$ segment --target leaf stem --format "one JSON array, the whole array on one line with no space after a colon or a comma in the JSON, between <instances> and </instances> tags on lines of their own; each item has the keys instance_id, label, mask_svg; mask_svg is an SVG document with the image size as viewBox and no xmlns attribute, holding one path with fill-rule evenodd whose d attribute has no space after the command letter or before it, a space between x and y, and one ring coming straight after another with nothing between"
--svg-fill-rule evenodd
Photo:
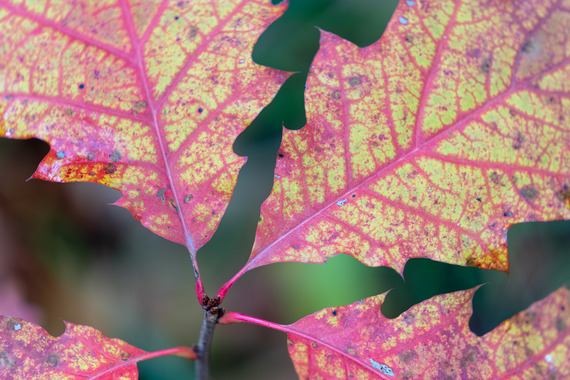
<instances>
[{"instance_id":1,"label":"leaf stem","mask_svg":"<svg viewBox=\"0 0 570 380\"><path fill-rule=\"evenodd\" d=\"M205 295L205 292L203 284L201 278L196 257L196 255L191 254L192 265L193 267L195 277L196 285L196 295L199 303L200 302L201 303Z\"/></svg>"},{"instance_id":2,"label":"leaf stem","mask_svg":"<svg viewBox=\"0 0 570 380\"><path fill-rule=\"evenodd\" d=\"M206 309L198 344L195 350L198 356L196 360L195 373L197 380L209 380L209 356L215 325L217 324L219 316L218 309L213 310L211 309L207 310Z\"/></svg>"},{"instance_id":3,"label":"leaf stem","mask_svg":"<svg viewBox=\"0 0 570 380\"><path fill-rule=\"evenodd\" d=\"M124 361L117 362L105 370L98 373L88 378L90 380L106 378L116 372L120 368L131 366L138 362L154 358L165 356L174 355L186 358L192 360L197 359L196 353L189 347L180 346L151 352L146 352L142 354L129 358Z\"/></svg>"},{"instance_id":4,"label":"leaf stem","mask_svg":"<svg viewBox=\"0 0 570 380\"><path fill-rule=\"evenodd\" d=\"M247 271L249 265L245 265L242 269L221 287L217 294L218 297L220 297L220 303L225 297L225 296L230 289L239 278Z\"/></svg>"}]
</instances>

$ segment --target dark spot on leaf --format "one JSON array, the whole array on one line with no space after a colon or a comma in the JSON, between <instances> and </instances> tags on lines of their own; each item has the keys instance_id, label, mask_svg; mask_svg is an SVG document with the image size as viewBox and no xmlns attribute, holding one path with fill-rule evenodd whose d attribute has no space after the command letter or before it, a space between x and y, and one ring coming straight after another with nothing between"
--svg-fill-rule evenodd
<instances>
[{"instance_id":1,"label":"dark spot on leaf","mask_svg":"<svg viewBox=\"0 0 570 380\"><path fill-rule=\"evenodd\" d=\"M332 313L333 316L337 316L337 311L335 310L333 310Z\"/></svg>"},{"instance_id":2,"label":"dark spot on leaf","mask_svg":"<svg viewBox=\"0 0 570 380\"><path fill-rule=\"evenodd\" d=\"M480 68L482 72L487 73L489 72L490 64L490 60L488 59L484 59L482 64L481 64Z\"/></svg>"},{"instance_id":3,"label":"dark spot on leaf","mask_svg":"<svg viewBox=\"0 0 570 380\"><path fill-rule=\"evenodd\" d=\"M402 362L405 363L409 362L409 361L414 359L417 355L415 351L411 350L409 350L399 354L399 357Z\"/></svg>"},{"instance_id":4,"label":"dark spot on leaf","mask_svg":"<svg viewBox=\"0 0 570 380\"><path fill-rule=\"evenodd\" d=\"M556 329L561 332L566 331L567 326L565 321L559 318L556 322Z\"/></svg>"},{"instance_id":5,"label":"dark spot on leaf","mask_svg":"<svg viewBox=\"0 0 570 380\"><path fill-rule=\"evenodd\" d=\"M292 248L296 250L300 249L299 248L299 246L297 245L292 245Z\"/></svg>"},{"instance_id":6,"label":"dark spot on leaf","mask_svg":"<svg viewBox=\"0 0 570 380\"><path fill-rule=\"evenodd\" d=\"M175 16L174 19L174 20L178 20L179 18L179 16Z\"/></svg>"},{"instance_id":7,"label":"dark spot on leaf","mask_svg":"<svg viewBox=\"0 0 570 380\"><path fill-rule=\"evenodd\" d=\"M175 201L173 199L169 199L169 202L172 207L177 211L178 211L178 208Z\"/></svg>"},{"instance_id":8,"label":"dark spot on leaf","mask_svg":"<svg viewBox=\"0 0 570 380\"><path fill-rule=\"evenodd\" d=\"M45 364L53 366L57 366L59 361L58 359L58 355L55 353L50 353L47 357L45 363Z\"/></svg>"},{"instance_id":9,"label":"dark spot on leaf","mask_svg":"<svg viewBox=\"0 0 570 380\"><path fill-rule=\"evenodd\" d=\"M514 143L513 144L513 148L519 150L522 144L525 140L524 136L519 132L518 133Z\"/></svg>"},{"instance_id":10,"label":"dark spot on leaf","mask_svg":"<svg viewBox=\"0 0 570 380\"><path fill-rule=\"evenodd\" d=\"M184 202L183 200L184 203L188 202L193 199L193 195L191 193L190 195L186 195L184 198Z\"/></svg>"},{"instance_id":11,"label":"dark spot on leaf","mask_svg":"<svg viewBox=\"0 0 570 380\"><path fill-rule=\"evenodd\" d=\"M198 108L198 113L202 113L203 111L203 109L202 108Z\"/></svg>"},{"instance_id":12,"label":"dark spot on leaf","mask_svg":"<svg viewBox=\"0 0 570 380\"><path fill-rule=\"evenodd\" d=\"M566 202L567 207L569 207L570 209L570 190L569 186L565 184L562 189L556 195L557 198L561 201Z\"/></svg>"},{"instance_id":13,"label":"dark spot on leaf","mask_svg":"<svg viewBox=\"0 0 570 380\"><path fill-rule=\"evenodd\" d=\"M192 26L188 34L188 38L191 39L195 38L196 34L197 36L198 28L196 26Z\"/></svg>"},{"instance_id":14,"label":"dark spot on leaf","mask_svg":"<svg viewBox=\"0 0 570 380\"><path fill-rule=\"evenodd\" d=\"M284 158L284 154L283 153L279 153L278 156L280 158Z\"/></svg>"},{"instance_id":15,"label":"dark spot on leaf","mask_svg":"<svg viewBox=\"0 0 570 380\"><path fill-rule=\"evenodd\" d=\"M462 358L460 362L460 364L463 368L464 367L476 361L476 355L474 350L473 349L469 349L465 355Z\"/></svg>"},{"instance_id":16,"label":"dark spot on leaf","mask_svg":"<svg viewBox=\"0 0 570 380\"><path fill-rule=\"evenodd\" d=\"M109 163L104 169L105 173L108 174L112 174L116 172L117 168L115 164L113 163Z\"/></svg>"},{"instance_id":17,"label":"dark spot on leaf","mask_svg":"<svg viewBox=\"0 0 570 380\"><path fill-rule=\"evenodd\" d=\"M113 162L116 162L121 159L122 156L121 155L116 149L114 152L115 153L110 154L109 157Z\"/></svg>"},{"instance_id":18,"label":"dark spot on leaf","mask_svg":"<svg viewBox=\"0 0 570 380\"><path fill-rule=\"evenodd\" d=\"M162 188L158 190L157 189L156 197L160 199L164 204L165 200L165 196L166 188Z\"/></svg>"},{"instance_id":19,"label":"dark spot on leaf","mask_svg":"<svg viewBox=\"0 0 570 380\"><path fill-rule=\"evenodd\" d=\"M535 188L530 185L523 187L520 191L520 195L527 201L532 201L538 194Z\"/></svg>"},{"instance_id":20,"label":"dark spot on leaf","mask_svg":"<svg viewBox=\"0 0 570 380\"><path fill-rule=\"evenodd\" d=\"M133 105L133 111L132 109L133 114L137 114L147 107L149 105L144 101L139 101Z\"/></svg>"},{"instance_id":21,"label":"dark spot on leaf","mask_svg":"<svg viewBox=\"0 0 570 380\"><path fill-rule=\"evenodd\" d=\"M523 44L522 49L521 49L523 53L528 53L532 50L533 46L533 44L531 40L527 41Z\"/></svg>"},{"instance_id":22,"label":"dark spot on leaf","mask_svg":"<svg viewBox=\"0 0 570 380\"><path fill-rule=\"evenodd\" d=\"M8 330L17 330L21 329L21 325L11 318L9 318L6 323L6 326ZM20 326L20 328L18 329L14 328L18 325Z\"/></svg>"},{"instance_id":23,"label":"dark spot on leaf","mask_svg":"<svg viewBox=\"0 0 570 380\"><path fill-rule=\"evenodd\" d=\"M333 98L336 99L340 99L341 95L340 97L340 92L337 90L336 89L333 93Z\"/></svg>"},{"instance_id":24,"label":"dark spot on leaf","mask_svg":"<svg viewBox=\"0 0 570 380\"><path fill-rule=\"evenodd\" d=\"M476 200L480 202L482 202L482 198L481 197L477 197Z\"/></svg>"},{"instance_id":25,"label":"dark spot on leaf","mask_svg":"<svg viewBox=\"0 0 570 380\"><path fill-rule=\"evenodd\" d=\"M57 155L56 153L58 159L62 159L66 157L64 156L66 156L64 151L59 151L58 153L57 151Z\"/></svg>"},{"instance_id":26,"label":"dark spot on leaf","mask_svg":"<svg viewBox=\"0 0 570 380\"><path fill-rule=\"evenodd\" d=\"M352 87L354 87L360 84L361 80L358 76L354 76L350 78L349 79L349 85Z\"/></svg>"},{"instance_id":27,"label":"dark spot on leaf","mask_svg":"<svg viewBox=\"0 0 570 380\"><path fill-rule=\"evenodd\" d=\"M523 314L523 319L524 317L523 323L527 324L534 323L536 320L536 313L532 311L528 311L524 313Z\"/></svg>"},{"instance_id":28,"label":"dark spot on leaf","mask_svg":"<svg viewBox=\"0 0 570 380\"><path fill-rule=\"evenodd\" d=\"M354 194L353 193L351 197L354 198L357 196Z\"/></svg>"},{"instance_id":29,"label":"dark spot on leaf","mask_svg":"<svg viewBox=\"0 0 570 380\"><path fill-rule=\"evenodd\" d=\"M83 84L79 84L78 87L80 90L84 89L85 87L86 86L82 83Z\"/></svg>"}]
</instances>

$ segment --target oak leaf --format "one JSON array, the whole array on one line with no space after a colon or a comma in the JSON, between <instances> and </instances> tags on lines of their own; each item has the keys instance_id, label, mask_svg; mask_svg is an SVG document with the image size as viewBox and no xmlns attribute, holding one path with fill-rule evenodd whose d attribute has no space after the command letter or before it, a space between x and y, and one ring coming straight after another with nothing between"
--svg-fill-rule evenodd
<instances>
[{"instance_id":1,"label":"oak leaf","mask_svg":"<svg viewBox=\"0 0 570 380\"><path fill-rule=\"evenodd\" d=\"M51 336L41 327L23 320L15 318L0 316L0 378L11 379L138 379L137 362L159 356L170 355L176 355L195 360L196 354L188 347L178 347L166 350L153 352L146 352L117 339L111 339L106 337L99 331L91 327L65 322L66 330L63 335L56 337Z\"/></svg>"},{"instance_id":2,"label":"oak leaf","mask_svg":"<svg viewBox=\"0 0 570 380\"><path fill-rule=\"evenodd\" d=\"M389 320L379 312L385 295L373 297L344 307L325 309L286 327L291 330L288 343L289 351L300 378L375 378L471 378L497 379L504 378L564 378L570 376L570 364L567 359L570 348L570 293L565 286L506 321L486 335L479 337L471 332L468 325L468 320L472 313L471 302L475 289L436 296L411 308L395 319Z\"/></svg>"},{"instance_id":3,"label":"oak leaf","mask_svg":"<svg viewBox=\"0 0 570 380\"><path fill-rule=\"evenodd\" d=\"M570 374L570 363L567 359L570 347L570 291L563 287L507 320L486 335L479 337L470 331L468 322L472 312L472 298L476 288L437 296L412 307L395 319L387 319L380 310L386 294L374 296L346 306L325 308L290 325L280 325L236 313L226 313L220 323L250 322L288 333L288 347L291 358L298 374L301 379L323 378L328 379L430 379L453 378L469 379L534 378L567 378Z\"/></svg>"},{"instance_id":4,"label":"oak leaf","mask_svg":"<svg viewBox=\"0 0 570 380\"><path fill-rule=\"evenodd\" d=\"M274 190L263 206L255 246L245 271L265 264L288 261L322 262L339 253L346 253L371 266L389 265L401 273L408 258L423 257L454 264L508 270L506 239L508 228L518 222L570 219L570 88L567 84L570 74L569 28L570 12L565 3L524 0L508 1L401 1L380 41L362 49L327 32L322 32L321 45L309 72L305 97L308 123L301 131L286 131L276 165Z\"/></svg>"},{"instance_id":5,"label":"oak leaf","mask_svg":"<svg viewBox=\"0 0 570 380\"><path fill-rule=\"evenodd\" d=\"M255 1L158 2L154 1L110 2L89 1L29 2L2 0L0 4L0 136L22 139L36 137L49 142L51 149L32 177L57 182L87 181L100 183L120 190L123 196L115 203L126 208L144 225L160 236L187 246L192 255L211 237L229 201L239 169L246 159L233 154L232 145L235 138L270 100L286 77L284 73L254 64L250 53L258 36L278 16L283 7Z\"/></svg>"}]
</instances>

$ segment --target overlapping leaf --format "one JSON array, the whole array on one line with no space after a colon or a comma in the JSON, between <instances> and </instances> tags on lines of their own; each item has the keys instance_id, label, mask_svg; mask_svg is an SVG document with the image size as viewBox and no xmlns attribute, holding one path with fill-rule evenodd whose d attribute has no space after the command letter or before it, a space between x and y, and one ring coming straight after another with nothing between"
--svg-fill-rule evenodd
<instances>
[{"instance_id":1,"label":"overlapping leaf","mask_svg":"<svg viewBox=\"0 0 570 380\"><path fill-rule=\"evenodd\" d=\"M245 160L232 153L232 145L235 138L270 100L285 78L283 73L256 65L251 60L252 47L258 36L282 11L282 7L274 7L264 1L153 1L135 0L32 2L0 0L0 135L12 138L38 137L50 143L51 149L34 174L35 178L61 182L82 181L97 182L120 190L124 194L117 204L126 208L149 229L163 237L187 245L192 253L207 241L215 229L231 195L239 167Z\"/></svg>"},{"instance_id":2,"label":"overlapping leaf","mask_svg":"<svg viewBox=\"0 0 570 380\"><path fill-rule=\"evenodd\" d=\"M53 337L39 326L19 319L0 316L0 379L75 379L79 378L102 379L138 379L137 361L143 360L158 356L174 354L191 359L195 359L195 353L189 348L181 347L154 353L148 353L117 339L109 339L96 329L86 326L77 325L66 322L66 332L59 337Z\"/></svg>"},{"instance_id":3,"label":"overlapping leaf","mask_svg":"<svg viewBox=\"0 0 570 380\"><path fill-rule=\"evenodd\" d=\"M369 266L389 265L400 271L409 257L426 257L450 263L507 270L506 231L513 223L570 218L570 53L570 3L562 1L401 1L381 41L362 49L325 32L321 36L321 46L309 74L306 95L308 125L300 131L287 131L278 159L273 193L263 206L258 236L247 270L276 261L322 262L336 253L348 253Z\"/></svg>"},{"instance_id":4,"label":"overlapping leaf","mask_svg":"<svg viewBox=\"0 0 570 380\"><path fill-rule=\"evenodd\" d=\"M469 379L534 378L566 378L570 376L570 293L565 286L506 321L488 334L478 337L469 330L468 321L472 312L471 302L474 289L450 294L440 295L414 306L393 321L381 315L380 308L385 295L375 296L344 307L328 308L306 317L283 329L288 332L288 349L300 378L355 379L397 378L408 379L430 379L453 378Z\"/></svg>"}]
</instances>

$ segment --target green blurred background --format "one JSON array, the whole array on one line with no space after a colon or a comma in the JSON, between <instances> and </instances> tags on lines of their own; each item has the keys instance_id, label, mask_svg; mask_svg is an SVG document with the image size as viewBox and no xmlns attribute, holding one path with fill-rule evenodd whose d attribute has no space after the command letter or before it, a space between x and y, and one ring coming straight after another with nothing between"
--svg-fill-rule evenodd
<instances>
[{"instance_id":1,"label":"green blurred background","mask_svg":"<svg viewBox=\"0 0 570 380\"><path fill-rule=\"evenodd\" d=\"M27 181L49 148L39 140L17 141L0 139L0 312L40 323L54 336L63 333L63 320L94 326L108 336L118 337L146 350L156 350L178 345L192 345L197 341L203 313L196 301L191 263L183 247L160 238L144 228L124 209L105 205L119 199L119 192L96 184L55 184L35 180ZM280 323L290 323L325 307L343 305L396 288L387 298L383 313L392 318L416 302L434 295L488 283L475 295L473 326L475 332L484 333L529 304L568 282L570 275L570 222L516 224L508 233L511 268L510 277L503 273L448 265L420 259L410 260L405 270L406 284L391 268L367 268L348 256L340 255L323 264L274 264L251 271L238 281L224 302L224 308ZM303 74L316 48L317 27L334 32L362 46L377 40L396 3L365 0L352 1L306 0L291 3L287 14L266 33L254 56L255 61L301 73L289 83L291 90L273 103L268 112L258 119L236 145L236 151L249 156L248 167L242 171L240 186L216 235L198 254L207 292L211 295L244 264L248 257L259 206L273 179L272 164L280 140L281 122L294 130L303 124L302 105ZM284 334L256 326L241 324L216 327L211 366L213 379L291 379L296 377L287 352ZM193 364L181 358L160 358L140 364L141 379L187 379L193 376Z\"/></svg>"}]
</instances>

